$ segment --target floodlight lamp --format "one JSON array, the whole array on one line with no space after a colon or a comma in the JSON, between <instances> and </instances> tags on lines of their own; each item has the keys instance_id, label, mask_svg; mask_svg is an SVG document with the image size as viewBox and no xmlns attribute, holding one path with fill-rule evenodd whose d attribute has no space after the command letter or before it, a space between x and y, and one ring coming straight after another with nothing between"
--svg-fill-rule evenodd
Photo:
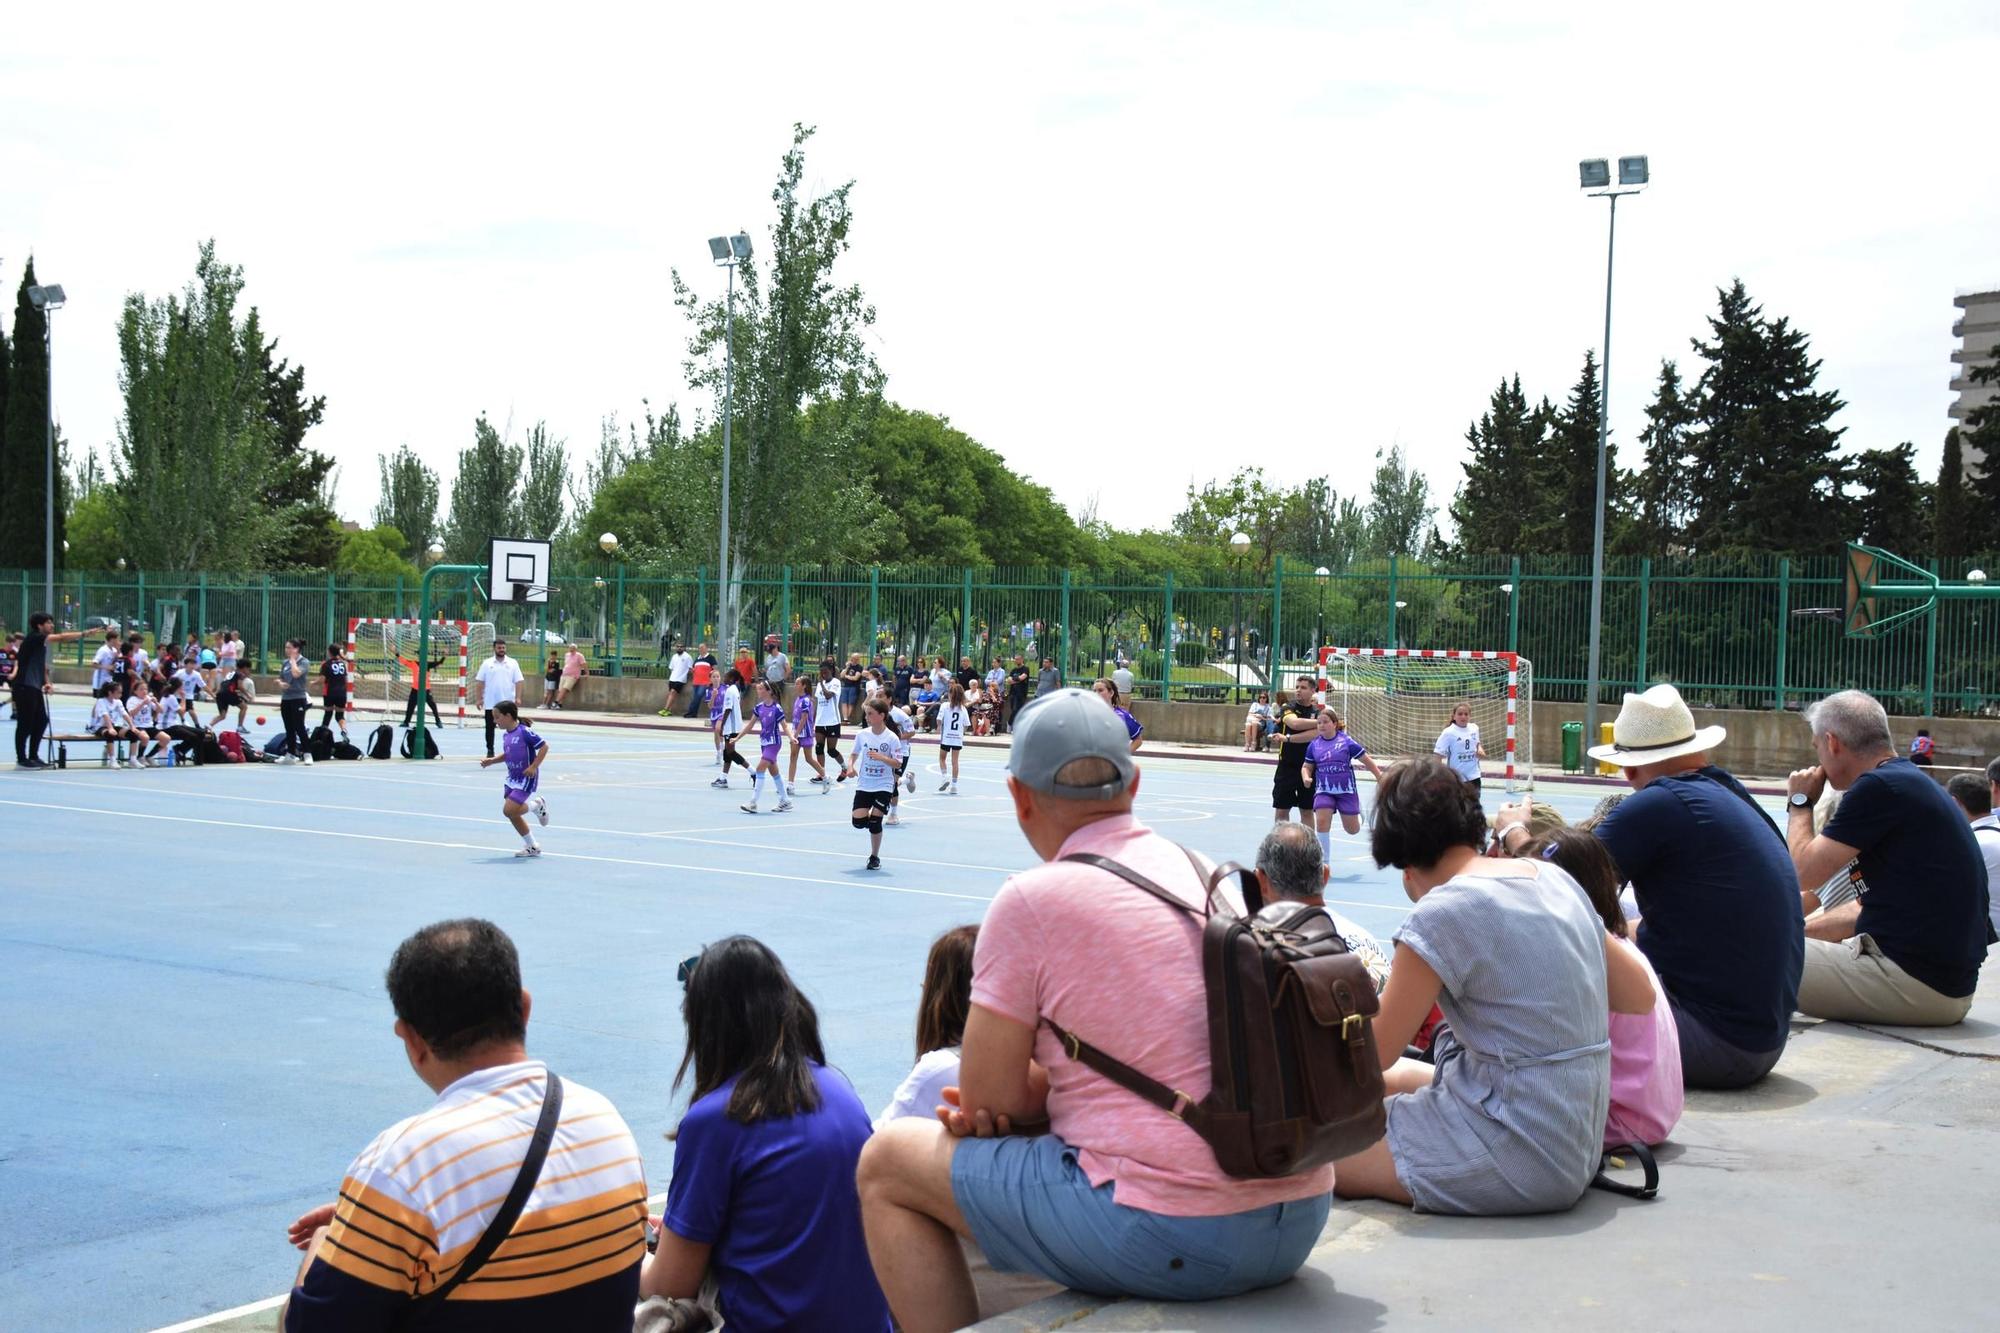
<instances>
[{"instance_id":1,"label":"floodlight lamp","mask_svg":"<svg viewBox=\"0 0 2000 1333\"><path fill-rule=\"evenodd\" d=\"M607 554L613 554L618 550L619 540L616 535L610 532L604 532L598 540L599 547Z\"/></svg>"},{"instance_id":2,"label":"floodlight lamp","mask_svg":"<svg viewBox=\"0 0 2000 1333\"><path fill-rule=\"evenodd\" d=\"M1649 178L1649 168L1648 159L1645 155L1620 157L1619 162L1619 184L1627 186L1647 185Z\"/></svg>"},{"instance_id":3,"label":"floodlight lamp","mask_svg":"<svg viewBox=\"0 0 2000 1333\"><path fill-rule=\"evenodd\" d=\"M45 311L60 308L65 304L66 296L63 288L58 283L29 287L26 293L30 302L34 307Z\"/></svg>"},{"instance_id":4,"label":"floodlight lamp","mask_svg":"<svg viewBox=\"0 0 2000 1333\"><path fill-rule=\"evenodd\" d=\"M1515 589L1515 585L1511 582L1499 584L1499 591L1511 596Z\"/></svg>"},{"instance_id":5,"label":"floodlight lamp","mask_svg":"<svg viewBox=\"0 0 2000 1333\"><path fill-rule=\"evenodd\" d=\"M718 263L728 262L731 257L730 243L728 237L712 237L708 242L713 260Z\"/></svg>"},{"instance_id":6,"label":"floodlight lamp","mask_svg":"<svg viewBox=\"0 0 2000 1333\"><path fill-rule=\"evenodd\" d=\"M1605 188L1610 184L1609 165L1607 159L1588 159L1579 162L1580 188L1587 190Z\"/></svg>"},{"instance_id":7,"label":"floodlight lamp","mask_svg":"<svg viewBox=\"0 0 2000 1333\"><path fill-rule=\"evenodd\" d=\"M746 260L751 257L752 251L751 239L746 233L740 232L730 238L730 244L733 250L734 256L737 260Z\"/></svg>"}]
</instances>

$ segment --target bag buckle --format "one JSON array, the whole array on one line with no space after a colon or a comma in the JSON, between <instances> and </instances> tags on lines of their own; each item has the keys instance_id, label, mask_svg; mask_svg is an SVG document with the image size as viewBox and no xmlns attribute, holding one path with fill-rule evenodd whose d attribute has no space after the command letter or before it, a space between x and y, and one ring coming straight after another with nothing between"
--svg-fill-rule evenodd
<instances>
[{"instance_id":1,"label":"bag buckle","mask_svg":"<svg viewBox=\"0 0 2000 1333\"><path fill-rule=\"evenodd\" d=\"M1343 1040L1351 1042L1359 1040L1357 1033L1365 1021L1362 1015L1356 1013L1344 1016L1341 1025L1341 1036Z\"/></svg>"},{"instance_id":2,"label":"bag buckle","mask_svg":"<svg viewBox=\"0 0 2000 1333\"><path fill-rule=\"evenodd\" d=\"M1066 1031L1061 1034L1063 1043L1070 1060L1081 1062L1079 1040L1072 1034Z\"/></svg>"},{"instance_id":3,"label":"bag buckle","mask_svg":"<svg viewBox=\"0 0 2000 1333\"><path fill-rule=\"evenodd\" d=\"M1174 1090L1174 1104L1168 1108L1170 1114L1185 1122L1186 1118L1185 1111L1194 1104L1194 1100L1182 1091Z\"/></svg>"}]
</instances>

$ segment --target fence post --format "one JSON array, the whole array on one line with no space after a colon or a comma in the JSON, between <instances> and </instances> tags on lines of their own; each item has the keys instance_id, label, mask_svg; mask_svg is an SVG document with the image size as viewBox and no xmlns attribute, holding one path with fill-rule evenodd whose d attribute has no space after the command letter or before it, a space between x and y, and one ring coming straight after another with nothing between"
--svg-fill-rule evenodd
<instances>
[{"instance_id":1,"label":"fence post","mask_svg":"<svg viewBox=\"0 0 2000 1333\"><path fill-rule=\"evenodd\" d=\"M27 571L23 569L20 575L20 583L21 587L20 600L21 608L19 618L15 623L25 628L30 615L29 604L29 577ZM50 612L54 615L54 608L49 608Z\"/></svg>"},{"instance_id":2,"label":"fence post","mask_svg":"<svg viewBox=\"0 0 2000 1333\"><path fill-rule=\"evenodd\" d=\"M1398 648L1397 629L1398 562L1396 556L1392 554L1389 558L1388 575L1388 633L1385 647L1392 649Z\"/></svg>"},{"instance_id":3,"label":"fence post","mask_svg":"<svg viewBox=\"0 0 2000 1333\"><path fill-rule=\"evenodd\" d=\"M76 614L76 624L79 629L83 629L87 616L89 583L87 578L79 577L78 606ZM85 659L84 637L78 637L76 652L76 664L81 666Z\"/></svg>"},{"instance_id":4,"label":"fence post","mask_svg":"<svg viewBox=\"0 0 2000 1333\"><path fill-rule=\"evenodd\" d=\"M969 656L969 647L972 641L971 635L972 599L973 594L971 569L968 565L963 571L961 616L960 621L960 635L961 643L955 656Z\"/></svg>"},{"instance_id":5,"label":"fence post","mask_svg":"<svg viewBox=\"0 0 2000 1333\"><path fill-rule=\"evenodd\" d=\"M136 607L133 619L138 622L143 622L147 619L146 614L145 579L142 570L136 572ZM158 647L158 627L155 626L155 647ZM128 627L128 633L133 632L137 626Z\"/></svg>"},{"instance_id":6,"label":"fence post","mask_svg":"<svg viewBox=\"0 0 2000 1333\"><path fill-rule=\"evenodd\" d=\"M336 578L334 572L329 570L327 575L325 627L325 641L329 644L335 643L337 626L336 618L337 592Z\"/></svg>"},{"instance_id":7,"label":"fence post","mask_svg":"<svg viewBox=\"0 0 2000 1333\"><path fill-rule=\"evenodd\" d=\"M1282 593L1284 570L1283 555L1278 555L1274 560L1273 583L1272 635L1269 647L1269 665L1267 669L1267 686L1274 691L1278 688L1281 678L1280 668L1282 636ZM1231 702L1241 704L1240 689Z\"/></svg>"},{"instance_id":8,"label":"fence post","mask_svg":"<svg viewBox=\"0 0 2000 1333\"><path fill-rule=\"evenodd\" d=\"M706 565L698 565L696 573L696 607L695 626L697 642L708 637L706 622Z\"/></svg>"},{"instance_id":9,"label":"fence post","mask_svg":"<svg viewBox=\"0 0 2000 1333\"><path fill-rule=\"evenodd\" d=\"M1511 557L1508 632L1508 651L1518 656L1519 644L1519 607L1524 590L1520 557L1516 556Z\"/></svg>"},{"instance_id":10,"label":"fence post","mask_svg":"<svg viewBox=\"0 0 2000 1333\"><path fill-rule=\"evenodd\" d=\"M1164 588L1163 651L1162 663L1161 698L1163 703L1171 701L1171 681L1174 652L1174 611L1173 607L1174 579L1172 569L1165 571Z\"/></svg>"},{"instance_id":11,"label":"fence post","mask_svg":"<svg viewBox=\"0 0 2000 1333\"><path fill-rule=\"evenodd\" d=\"M404 587L404 577L399 573L396 578L395 618L400 619L404 617L405 594Z\"/></svg>"},{"instance_id":12,"label":"fence post","mask_svg":"<svg viewBox=\"0 0 2000 1333\"><path fill-rule=\"evenodd\" d=\"M1651 557L1643 557L1641 561L1639 595L1639 620L1637 630L1636 679L1634 685L1635 692L1643 692L1647 686L1648 631L1650 616L1650 591Z\"/></svg>"},{"instance_id":13,"label":"fence post","mask_svg":"<svg viewBox=\"0 0 2000 1333\"><path fill-rule=\"evenodd\" d=\"M1782 557L1779 564L1778 581L1778 626L1776 652L1776 709L1781 712L1786 708L1787 657L1789 629L1789 593L1790 557Z\"/></svg>"},{"instance_id":14,"label":"fence post","mask_svg":"<svg viewBox=\"0 0 2000 1333\"><path fill-rule=\"evenodd\" d=\"M1058 659L1059 678L1068 684L1071 671L1070 649L1071 639L1070 617L1071 613L1071 571L1067 568L1063 568L1061 581L1060 614L1061 618L1059 642L1061 655Z\"/></svg>"},{"instance_id":15,"label":"fence post","mask_svg":"<svg viewBox=\"0 0 2000 1333\"><path fill-rule=\"evenodd\" d=\"M616 567L614 650L615 654L612 674L614 678L623 678L623 642L625 595L625 563L621 559Z\"/></svg>"},{"instance_id":16,"label":"fence post","mask_svg":"<svg viewBox=\"0 0 2000 1333\"><path fill-rule=\"evenodd\" d=\"M869 615L867 629L867 639L864 651L864 659L872 661L874 652L879 614L880 566L871 564L869 584Z\"/></svg>"},{"instance_id":17,"label":"fence post","mask_svg":"<svg viewBox=\"0 0 2000 1333\"><path fill-rule=\"evenodd\" d=\"M1935 715L1935 697L1937 666L1938 600L1933 596L1926 619L1926 655L1923 715L1927 718ZM1933 558L1925 562L1934 576L1938 569L1938 562Z\"/></svg>"},{"instance_id":18,"label":"fence post","mask_svg":"<svg viewBox=\"0 0 2000 1333\"><path fill-rule=\"evenodd\" d=\"M256 670L260 673L266 670L270 615L270 600L271 582L270 577L267 573L261 577L261 606L260 633L257 654L257 665Z\"/></svg>"},{"instance_id":19,"label":"fence post","mask_svg":"<svg viewBox=\"0 0 2000 1333\"><path fill-rule=\"evenodd\" d=\"M791 633L792 627L791 603L792 599L792 579L791 566L787 564L782 567L781 612L779 626L783 644L782 650L789 659L794 650Z\"/></svg>"},{"instance_id":20,"label":"fence post","mask_svg":"<svg viewBox=\"0 0 2000 1333\"><path fill-rule=\"evenodd\" d=\"M205 638L209 631L207 605L207 577L205 571L198 574L197 631Z\"/></svg>"}]
</instances>

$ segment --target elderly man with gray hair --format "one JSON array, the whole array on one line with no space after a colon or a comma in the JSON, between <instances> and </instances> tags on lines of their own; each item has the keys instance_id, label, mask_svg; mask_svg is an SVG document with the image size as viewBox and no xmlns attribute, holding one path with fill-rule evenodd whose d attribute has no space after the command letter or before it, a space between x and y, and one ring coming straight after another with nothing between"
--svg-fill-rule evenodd
<instances>
[{"instance_id":1,"label":"elderly man with gray hair","mask_svg":"<svg viewBox=\"0 0 2000 1333\"><path fill-rule=\"evenodd\" d=\"M1967 821L1941 786L1895 750L1882 704L1864 692L1852 690L1831 695L1807 710L1818 764L1790 775L1787 841L1808 912L1817 906L1811 891L1847 862L1857 860L1865 890L1860 900L1810 915L1797 1009L1815 1017L1925 1026L1957 1024L1968 1012L1987 945L1989 897L1983 860ZM1843 793L1839 807L1820 834L1813 833L1812 808L1828 784Z\"/></svg>"},{"instance_id":2,"label":"elderly man with gray hair","mask_svg":"<svg viewBox=\"0 0 2000 1333\"><path fill-rule=\"evenodd\" d=\"M1378 992L1386 985L1392 957L1372 933L1326 905L1323 894L1330 873L1311 825L1288 822L1273 824L1257 848L1255 872L1264 905L1259 916L1283 922L1302 906L1316 908L1325 914L1351 953L1363 962Z\"/></svg>"}]
</instances>

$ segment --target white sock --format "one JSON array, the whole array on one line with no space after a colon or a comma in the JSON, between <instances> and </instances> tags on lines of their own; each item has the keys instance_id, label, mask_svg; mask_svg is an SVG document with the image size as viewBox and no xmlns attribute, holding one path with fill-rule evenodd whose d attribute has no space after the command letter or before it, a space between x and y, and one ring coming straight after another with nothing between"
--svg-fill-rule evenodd
<instances>
[{"instance_id":1,"label":"white sock","mask_svg":"<svg viewBox=\"0 0 2000 1333\"><path fill-rule=\"evenodd\" d=\"M532 847L536 845L532 832L523 835L523 843L525 847Z\"/></svg>"},{"instance_id":2,"label":"white sock","mask_svg":"<svg viewBox=\"0 0 2000 1333\"><path fill-rule=\"evenodd\" d=\"M763 772L753 772L753 803L757 802L761 797L762 786L764 778Z\"/></svg>"},{"instance_id":3,"label":"white sock","mask_svg":"<svg viewBox=\"0 0 2000 1333\"><path fill-rule=\"evenodd\" d=\"M787 798L787 786L781 775L773 774L772 776L777 800L782 804Z\"/></svg>"},{"instance_id":4,"label":"white sock","mask_svg":"<svg viewBox=\"0 0 2000 1333\"><path fill-rule=\"evenodd\" d=\"M1322 852L1323 861L1330 863L1331 849L1331 831L1316 831L1316 837Z\"/></svg>"}]
</instances>

